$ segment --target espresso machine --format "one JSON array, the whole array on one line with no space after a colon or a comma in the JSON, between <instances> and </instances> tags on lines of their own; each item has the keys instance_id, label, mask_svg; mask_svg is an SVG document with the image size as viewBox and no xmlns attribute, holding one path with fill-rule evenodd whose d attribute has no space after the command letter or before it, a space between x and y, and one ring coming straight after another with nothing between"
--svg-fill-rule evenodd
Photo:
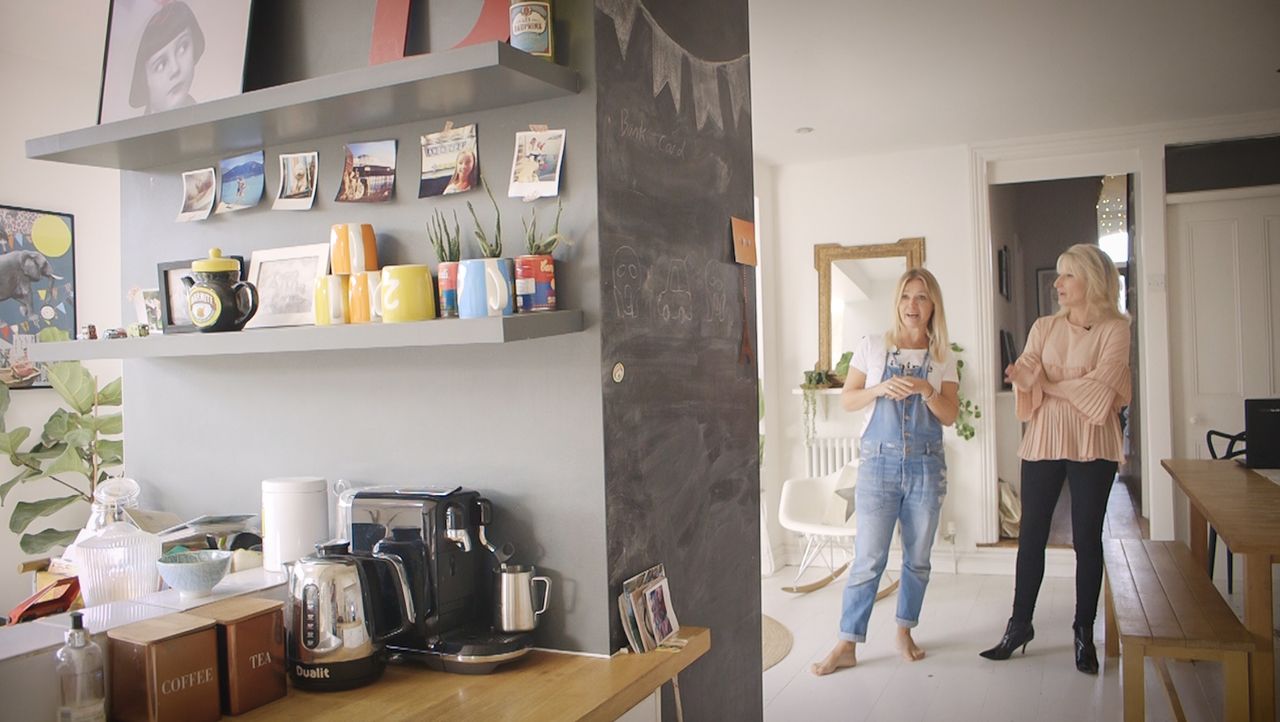
<instances>
[{"instance_id":1,"label":"espresso machine","mask_svg":"<svg viewBox=\"0 0 1280 722\"><path fill-rule=\"evenodd\" d=\"M510 545L496 549L485 536L492 514L492 505L476 491L456 487L448 489L379 487L344 491L339 498L339 525L351 540L351 552L395 556L402 561L412 596L413 622L409 629L387 639L387 649L403 661L417 661L444 671L475 674L490 673L498 664L520 657L532 647L532 631L507 632L494 625L495 577L511 552Z\"/></svg>"}]
</instances>

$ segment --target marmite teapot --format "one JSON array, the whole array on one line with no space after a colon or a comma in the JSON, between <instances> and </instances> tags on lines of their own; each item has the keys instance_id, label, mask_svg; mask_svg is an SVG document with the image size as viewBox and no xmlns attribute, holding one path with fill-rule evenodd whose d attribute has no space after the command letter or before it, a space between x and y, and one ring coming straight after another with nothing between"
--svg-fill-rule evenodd
<instances>
[{"instance_id":1,"label":"marmite teapot","mask_svg":"<svg viewBox=\"0 0 1280 722\"><path fill-rule=\"evenodd\" d=\"M187 302L189 317L198 330L207 332L236 331L242 329L258 310L259 293L253 284L241 279L241 264L238 259L223 257L220 248L211 248L209 258L196 261L192 264L192 276L185 276L181 279L188 289Z\"/></svg>"}]
</instances>

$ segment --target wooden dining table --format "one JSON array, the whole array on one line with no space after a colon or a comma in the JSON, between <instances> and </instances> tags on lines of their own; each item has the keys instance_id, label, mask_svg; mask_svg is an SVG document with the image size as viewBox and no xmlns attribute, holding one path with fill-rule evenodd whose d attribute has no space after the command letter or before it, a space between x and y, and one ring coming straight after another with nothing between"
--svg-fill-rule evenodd
<instances>
[{"instance_id":1,"label":"wooden dining table","mask_svg":"<svg viewBox=\"0 0 1280 722\"><path fill-rule=\"evenodd\" d=\"M1243 561L1244 624L1254 637L1258 646L1250 661L1250 695L1251 719L1272 722L1276 717L1272 563L1280 556L1280 485L1232 460L1166 459L1161 463L1190 502L1190 547L1193 555L1207 571L1208 559L1207 525L1212 525L1228 548Z\"/></svg>"}]
</instances>

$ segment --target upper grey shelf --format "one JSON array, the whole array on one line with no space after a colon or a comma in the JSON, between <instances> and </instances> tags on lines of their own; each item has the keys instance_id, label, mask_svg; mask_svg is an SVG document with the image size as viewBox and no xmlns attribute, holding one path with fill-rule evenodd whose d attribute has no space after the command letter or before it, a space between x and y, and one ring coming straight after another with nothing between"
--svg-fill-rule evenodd
<instances>
[{"instance_id":1,"label":"upper grey shelf","mask_svg":"<svg viewBox=\"0 0 1280 722\"><path fill-rule=\"evenodd\" d=\"M137 338L37 343L28 348L30 360L40 362L74 360L218 356L313 351L442 346L502 343L577 332L583 330L583 312L578 309L475 319L439 319L421 322L393 324L359 324L319 327L309 326L251 329L238 332L169 334Z\"/></svg>"},{"instance_id":2,"label":"upper grey shelf","mask_svg":"<svg viewBox=\"0 0 1280 722\"><path fill-rule=\"evenodd\" d=\"M140 170L197 160L204 162L236 152L448 116L576 94L580 86L576 71L531 56L504 43L495 42L424 55L277 86L186 107L28 140L25 147L29 158L130 170Z\"/></svg>"}]
</instances>

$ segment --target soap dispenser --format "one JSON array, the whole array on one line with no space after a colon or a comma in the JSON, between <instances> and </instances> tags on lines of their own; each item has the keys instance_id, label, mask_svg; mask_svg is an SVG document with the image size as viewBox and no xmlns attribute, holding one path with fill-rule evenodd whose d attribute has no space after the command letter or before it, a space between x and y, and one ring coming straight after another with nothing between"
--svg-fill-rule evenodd
<instances>
[{"instance_id":1,"label":"soap dispenser","mask_svg":"<svg viewBox=\"0 0 1280 722\"><path fill-rule=\"evenodd\" d=\"M83 627L83 621L81 612L72 612L71 616L72 628L65 633L65 644L56 653L56 669L59 680L59 691L58 722L106 722L103 655L100 646L90 639L88 630Z\"/></svg>"}]
</instances>

